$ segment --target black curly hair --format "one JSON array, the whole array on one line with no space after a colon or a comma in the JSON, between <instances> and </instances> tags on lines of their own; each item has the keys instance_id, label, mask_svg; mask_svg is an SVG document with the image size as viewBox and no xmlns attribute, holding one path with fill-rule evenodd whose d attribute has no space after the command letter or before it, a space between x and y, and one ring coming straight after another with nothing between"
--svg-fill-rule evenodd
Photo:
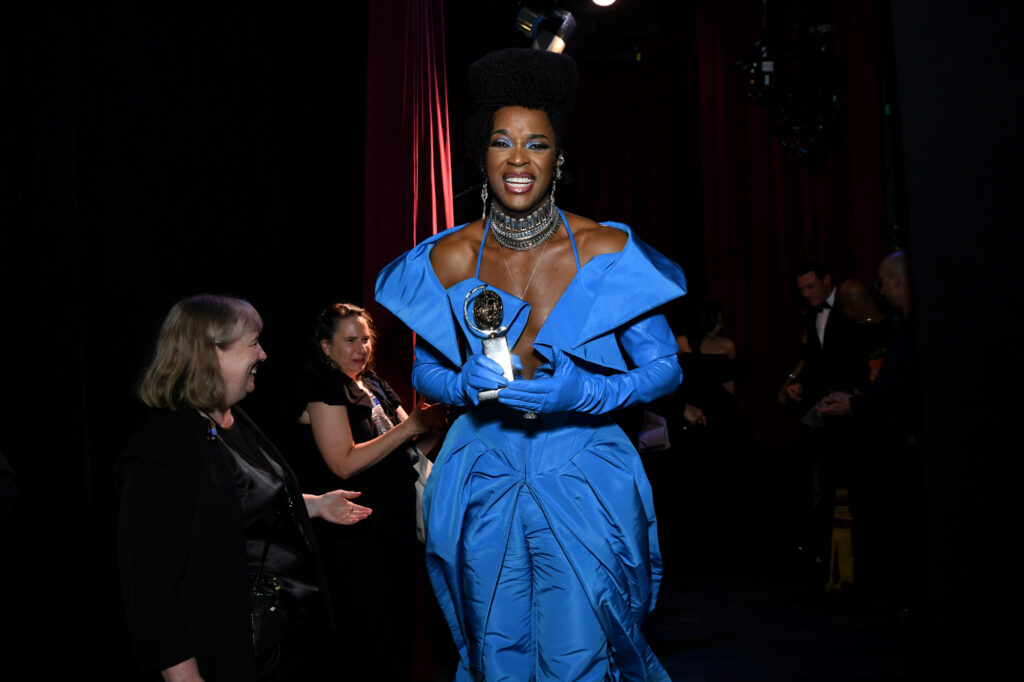
<instances>
[{"instance_id":1,"label":"black curly hair","mask_svg":"<svg viewBox=\"0 0 1024 682\"><path fill-rule=\"evenodd\" d=\"M468 121L466 127L466 147L478 167L483 170L495 112L505 106L521 106L545 111L555 133L555 148L561 149L566 115L574 104L577 85L577 73L575 61L568 55L527 48L509 48L487 54L472 64L469 73L469 83L477 108Z\"/></svg>"}]
</instances>

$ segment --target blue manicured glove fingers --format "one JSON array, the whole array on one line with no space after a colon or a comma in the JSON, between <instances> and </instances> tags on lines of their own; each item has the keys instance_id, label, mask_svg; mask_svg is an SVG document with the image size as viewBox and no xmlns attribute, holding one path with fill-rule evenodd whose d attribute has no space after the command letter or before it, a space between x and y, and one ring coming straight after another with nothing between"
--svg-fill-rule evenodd
<instances>
[{"instance_id":1,"label":"blue manicured glove fingers","mask_svg":"<svg viewBox=\"0 0 1024 682\"><path fill-rule=\"evenodd\" d=\"M552 349L551 361L538 368L532 380L513 381L497 395L499 402L515 409L543 413L570 411L594 414L603 414L641 402L648 402L672 391L681 382L682 374L675 356L677 346L663 315L653 313L636 320L618 333L624 348L637 366L628 372L608 375L593 374L577 366L573 360L557 348Z\"/></svg>"},{"instance_id":2,"label":"blue manicured glove fingers","mask_svg":"<svg viewBox=\"0 0 1024 682\"><path fill-rule=\"evenodd\" d=\"M412 384L417 391L435 401L458 406L475 405L479 403L478 394L481 390L490 390L504 387L508 383L502 373L500 365L483 355L470 355L461 368L455 368L435 349L431 345L420 339L416 347L416 359L412 371Z\"/></svg>"},{"instance_id":3,"label":"blue manicured glove fingers","mask_svg":"<svg viewBox=\"0 0 1024 682\"><path fill-rule=\"evenodd\" d=\"M605 378L598 376L588 375L577 368L573 361L558 349L554 347L550 364L553 368L552 375L534 379L513 381L497 395L500 403L519 410L543 413L548 413L575 410L580 403L589 401L594 391L599 389L599 382Z\"/></svg>"},{"instance_id":4,"label":"blue manicured glove fingers","mask_svg":"<svg viewBox=\"0 0 1024 682\"><path fill-rule=\"evenodd\" d=\"M481 354L473 354L468 357L461 370L460 377L465 397L475 405L479 404L478 394L482 391L503 388L509 383L504 376L501 366L495 361Z\"/></svg>"},{"instance_id":5,"label":"blue manicured glove fingers","mask_svg":"<svg viewBox=\"0 0 1024 682\"><path fill-rule=\"evenodd\" d=\"M571 359L555 348L552 361L554 367L553 376L531 380L511 382L498 396L499 402L519 410L546 413L569 411L594 414L603 414L641 402L648 402L677 386L681 377L679 366L674 356L652 360L643 366L625 373L607 376L587 373L576 366Z\"/></svg>"},{"instance_id":6,"label":"blue manicured glove fingers","mask_svg":"<svg viewBox=\"0 0 1024 682\"><path fill-rule=\"evenodd\" d=\"M601 414L642 402L648 402L673 390L683 377L675 356L677 345L662 315L651 315L634 322L618 334L623 346L637 367L627 372L609 375L592 374L576 365L575 361L555 347L550 361L537 369L532 380L507 381L497 363L483 355L471 355L460 369L451 366L437 351L421 340L417 345L417 361L413 369L413 386L424 395L451 405L477 405L479 391L500 389L497 402L518 410L545 413L570 411Z\"/></svg>"},{"instance_id":7,"label":"blue manicured glove fingers","mask_svg":"<svg viewBox=\"0 0 1024 682\"><path fill-rule=\"evenodd\" d=\"M452 369L440 363L427 361L418 356L412 372L412 382L417 391L437 401L456 406L475 405L479 404L478 392L485 390L504 388L508 383L502 373L500 365L483 355L471 355L460 370Z\"/></svg>"}]
</instances>

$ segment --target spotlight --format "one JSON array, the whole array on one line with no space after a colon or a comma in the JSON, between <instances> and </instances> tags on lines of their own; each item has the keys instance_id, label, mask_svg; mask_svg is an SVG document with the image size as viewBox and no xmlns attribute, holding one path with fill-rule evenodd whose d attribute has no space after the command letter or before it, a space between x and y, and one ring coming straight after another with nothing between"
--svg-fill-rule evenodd
<instances>
[{"instance_id":1,"label":"spotlight","mask_svg":"<svg viewBox=\"0 0 1024 682\"><path fill-rule=\"evenodd\" d=\"M555 9L549 14L542 14L532 9L524 7L517 15L516 24L518 29L526 36L533 39L532 48L561 53L565 49L566 43L576 27L575 20L570 12L560 9Z\"/></svg>"},{"instance_id":2,"label":"spotlight","mask_svg":"<svg viewBox=\"0 0 1024 682\"><path fill-rule=\"evenodd\" d=\"M614 4L615 0L592 0L594 4L602 7L606 7Z\"/></svg>"}]
</instances>

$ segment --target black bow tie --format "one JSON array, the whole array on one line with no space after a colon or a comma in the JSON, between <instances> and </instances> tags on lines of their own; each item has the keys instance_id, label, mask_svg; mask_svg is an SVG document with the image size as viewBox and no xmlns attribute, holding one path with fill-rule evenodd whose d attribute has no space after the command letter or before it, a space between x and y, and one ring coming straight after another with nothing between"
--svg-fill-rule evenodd
<instances>
[{"instance_id":1,"label":"black bow tie","mask_svg":"<svg viewBox=\"0 0 1024 682\"><path fill-rule=\"evenodd\" d=\"M821 304L817 306L812 307L812 312L819 313L825 310L830 310L832 306L827 300Z\"/></svg>"}]
</instances>

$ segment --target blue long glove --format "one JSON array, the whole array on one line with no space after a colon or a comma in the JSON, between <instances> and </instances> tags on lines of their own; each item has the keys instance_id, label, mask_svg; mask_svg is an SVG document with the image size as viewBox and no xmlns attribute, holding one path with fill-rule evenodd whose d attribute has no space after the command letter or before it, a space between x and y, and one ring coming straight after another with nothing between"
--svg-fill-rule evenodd
<instances>
[{"instance_id":1,"label":"blue long glove","mask_svg":"<svg viewBox=\"0 0 1024 682\"><path fill-rule=\"evenodd\" d=\"M460 369L453 369L443 357L430 345L419 339L416 348L416 359L412 371L412 384L417 391L434 400L456 406L476 405L480 402L477 394L481 391L502 388L509 385L498 363L481 354L470 355Z\"/></svg>"},{"instance_id":2,"label":"blue long glove","mask_svg":"<svg viewBox=\"0 0 1024 682\"><path fill-rule=\"evenodd\" d=\"M497 395L500 403L520 410L541 413L564 412L568 411L601 414L638 403L648 402L670 390L681 381L681 372L676 357L660 358L629 372L607 376L591 374L579 369L573 361L558 349L553 349L554 372L552 376L537 379L513 381Z\"/></svg>"},{"instance_id":3,"label":"blue long glove","mask_svg":"<svg viewBox=\"0 0 1024 682\"><path fill-rule=\"evenodd\" d=\"M638 403L648 402L673 390L682 381L682 373L674 352L676 348L671 332L662 315L654 314L636 321L619 334L620 341L638 367L627 372L608 376L593 374L579 368L574 361L557 348L553 348L551 362L538 369L538 374L550 369L550 376L512 382L498 394L498 402L519 410L546 413L569 411L602 414Z\"/></svg>"}]
</instances>

